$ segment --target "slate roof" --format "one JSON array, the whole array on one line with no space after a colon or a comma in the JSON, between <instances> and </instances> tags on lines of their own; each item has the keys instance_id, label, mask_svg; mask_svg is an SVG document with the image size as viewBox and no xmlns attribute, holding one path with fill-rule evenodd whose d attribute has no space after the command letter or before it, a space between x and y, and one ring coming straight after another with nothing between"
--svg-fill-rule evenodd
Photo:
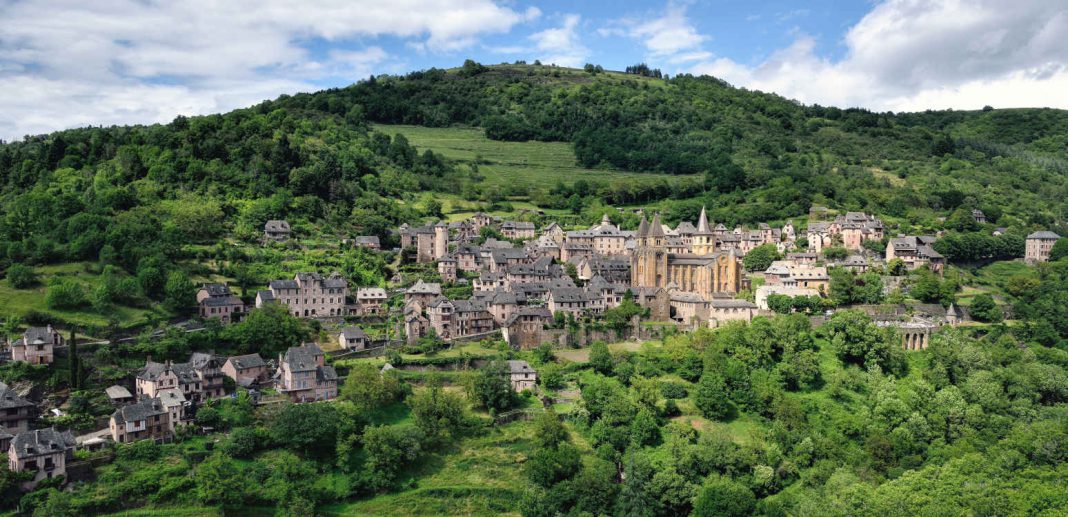
<instances>
[{"instance_id":1,"label":"slate roof","mask_svg":"<svg viewBox=\"0 0 1068 517\"><path fill-rule=\"evenodd\" d=\"M357 299L384 299L388 297L385 288L369 287L367 288L359 288L356 295Z\"/></svg>"},{"instance_id":2,"label":"slate roof","mask_svg":"<svg viewBox=\"0 0 1068 517\"><path fill-rule=\"evenodd\" d=\"M307 344L300 347L290 347L284 355L284 362L289 365L291 371L298 372L315 370L318 366L316 356L324 355L322 351L316 344Z\"/></svg>"},{"instance_id":3,"label":"slate roof","mask_svg":"<svg viewBox=\"0 0 1068 517\"><path fill-rule=\"evenodd\" d=\"M238 298L234 296L210 296L201 301L201 305L211 307L229 306L238 305L243 305L243 302Z\"/></svg>"},{"instance_id":4,"label":"slate roof","mask_svg":"<svg viewBox=\"0 0 1068 517\"><path fill-rule=\"evenodd\" d=\"M12 409L24 407L33 407L34 404L21 397L12 389L0 381L0 409Z\"/></svg>"},{"instance_id":5,"label":"slate roof","mask_svg":"<svg viewBox=\"0 0 1068 517\"><path fill-rule=\"evenodd\" d=\"M527 361L519 360L507 360L507 364L510 374L517 374L536 373L534 369L530 367Z\"/></svg>"},{"instance_id":6,"label":"slate roof","mask_svg":"<svg viewBox=\"0 0 1068 517\"><path fill-rule=\"evenodd\" d=\"M266 363L260 355L255 353L244 355L228 357L228 361L238 370L253 368L265 367Z\"/></svg>"},{"instance_id":7,"label":"slate roof","mask_svg":"<svg viewBox=\"0 0 1068 517\"><path fill-rule=\"evenodd\" d=\"M437 283L429 283L418 280L417 282L406 290L406 294L414 294L441 295L441 284Z\"/></svg>"},{"instance_id":8,"label":"slate roof","mask_svg":"<svg viewBox=\"0 0 1068 517\"><path fill-rule=\"evenodd\" d=\"M48 428L25 432L14 437L10 447L14 449L17 458L24 459L66 451L74 447L76 443L73 435L69 432L60 432L52 428Z\"/></svg>"},{"instance_id":9,"label":"slate roof","mask_svg":"<svg viewBox=\"0 0 1068 517\"><path fill-rule=\"evenodd\" d=\"M134 398L130 391L126 388L118 385L114 385L104 389L108 397L113 400L122 399L129 399Z\"/></svg>"},{"instance_id":10,"label":"slate roof","mask_svg":"<svg viewBox=\"0 0 1068 517\"><path fill-rule=\"evenodd\" d=\"M1061 237L1059 235L1051 231L1037 231L1030 234L1025 238L1030 239L1058 239Z\"/></svg>"},{"instance_id":11,"label":"slate roof","mask_svg":"<svg viewBox=\"0 0 1068 517\"><path fill-rule=\"evenodd\" d=\"M367 335L360 327L354 326L348 326L343 328L342 328L340 333L346 340L361 339L367 339Z\"/></svg>"},{"instance_id":12,"label":"slate roof","mask_svg":"<svg viewBox=\"0 0 1068 517\"><path fill-rule=\"evenodd\" d=\"M727 300L713 300L709 302L710 307L715 308L741 308L756 309L757 305L742 299L729 299Z\"/></svg>"},{"instance_id":13,"label":"slate roof","mask_svg":"<svg viewBox=\"0 0 1068 517\"><path fill-rule=\"evenodd\" d=\"M232 293L230 289L227 285L216 283L206 283L202 285L202 290L206 290L208 295L211 297L223 297L230 296Z\"/></svg>"},{"instance_id":14,"label":"slate roof","mask_svg":"<svg viewBox=\"0 0 1068 517\"><path fill-rule=\"evenodd\" d=\"M558 288L550 289L550 295L556 303L567 302L585 302L589 300L589 297L583 289L575 287L560 287Z\"/></svg>"},{"instance_id":15,"label":"slate roof","mask_svg":"<svg viewBox=\"0 0 1068 517\"><path fill-rule=\"evenodd\" d=\"M157 398L148 399L119 408L111 416L118 422L135 422L145 420L157 415L168 413L161 399Z\"/></svg>"},{"instance_id":16,"label":"slate roof","mask_svg":"<svg viewBox=\"0 0 1068 517\"><path fill-rule=\"evenodd\" d=\"M284 220L268 220L265 224L265 230L275 232L290 232L290 226L288 222Z\"/></svg>"}]
</instances>

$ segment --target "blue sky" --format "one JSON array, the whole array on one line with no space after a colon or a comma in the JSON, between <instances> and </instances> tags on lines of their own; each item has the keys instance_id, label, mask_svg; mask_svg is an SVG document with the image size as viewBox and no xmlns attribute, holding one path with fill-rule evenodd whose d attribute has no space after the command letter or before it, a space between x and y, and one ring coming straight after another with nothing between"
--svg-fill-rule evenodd
<instances>
[{"instance_id":1,"label":"blue sky","mask_svg":"<svg viewBox=\"0 0 1068 517\"><path fill-rule=\"evenodd\" d=\"M0 0L0 135L0 140L83 125L165 122L180 114L204 114L246 106L276 95L346 85L372 74L396 74L432 67L453 67L470 57L486 64L522 60L578 66L590 61L614 70L643 61L668 73L711 74L739 86L773 92L808 103L898 111L927 109L1034 106L1068 107L1068 3L1064 0L956 0L660 1L390 0L321 0L301 3L278 0L185 0L178 2L131 0Z\"/></svg>"}]
</instances>

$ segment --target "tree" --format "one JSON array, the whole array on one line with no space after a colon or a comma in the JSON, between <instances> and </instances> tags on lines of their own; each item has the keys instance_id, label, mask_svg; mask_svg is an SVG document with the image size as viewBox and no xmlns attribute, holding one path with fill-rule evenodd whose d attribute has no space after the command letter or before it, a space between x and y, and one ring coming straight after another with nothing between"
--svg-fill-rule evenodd
<instances>
[{"instance_id":1,"label":"tree","mask_svg":"<svg viewBox=\"0 0 1068 517\"><path fill-rule=\"evenodd\" d=\"M512 389L507 365L502 361L495 360L483 367L475 376L469 388L472 398L489 411L495 413L509 409L515 403L515 393Z\"/></svg>"},{"instance_id":2,"label":"tree","mask_svg":"<svg viewBox=\"0 0 1068 517\"><path fill-rule=\"evenodd\" d=\"M828 260L836 261L845 259L848 255L848 251L846 248L839 246L829 247L824 249L823 252L824 257Z\"/></svg>"},{"instance_id":3,"label":"tree","mask_svg":"<svg viewBox=\"0 0 1068 517\"><path fill-rule=\"evenodd\" d=\"M598 341L591 345L589 359L589 363L593 370L604 375L610 375L613 369L613 360L606 343Z\"/></svg>"},{"instance_id":4,"label":"tree","mask_svg":"<svg viewBox=\"0 0 1068 517\"><path fill-rule=\"evenodd\" d=\"M1057 261L1065 257L1068 257L1068 238L1059 238L1051 248L1049 260L1052 261ZM10 271L9 276L10 278Z\"/></svg>"},{"instance_id":5,"label":"tree","mask_svg":"<svg viewBox=\"0 0 1068 517\"><path fill-rule=\"evenodd\" d=\"M164 306L170 310L176 312L186 312L191 310L196 304L196 289L194 285L183 271L173 271L168 275L164 290Z\"/></svg>"},{"instance_id":6,"label":"tree","mask_svg":"<svg viewBox=\"0 0 1068 517\"><path fill-rule=\"evenodd\" d=\"M419 457L425 436L420 428L410 425L390 425L388 426L371 426L366 429L363 436L364 449L367 455L365 466L375 488L382 489L391 486L395 480L397 473L407 465Z\"/></svg>"},{"instance_id":7,"label":"tree","mask_svg":"<svg viewBox=\"0 0 1068 517\"><path fill-rule=\"evenodd\" d=\"M838 356L844 362L865 366L878 365L886 371L899 372L904 368L904 358L902 349L892 340L892 336L887 331L876 326L867 315L861 312L849 310L838 312L818 329L828 337Z\"/></svg>"},{"instance_id":8,"label":"tree","mask_svg":"<svg viewBox=\"0 0 1068 517\"><path fill-rule=\"evenodd\" d=\"M303 452L320 459L330 458L334 454L338 435L339 418L336 408L329 404L287 404L277 416L271 421L269 430L272 440L282 446L295 451Z\"/></svg>"},{"instance_id":9,"label":"tree","mask_svg":"<svg viewBox=\"0 0 1068 517\"><path fill-rule=\"evenodd\" d=\"M352 402L360 411L373 412L401 399L405 395L406 387L393 371L380 372L375 366L367 363L360 363L352 368L340 391L341 397Z\"/></svg>"},{"instance_id":10,"label":"tree","mask_svg":"<svg viewBox=\"0 0 1068 517\"><path fill-rule=\"evenodd\" d=\"M747 271L764 271L776 260L781 258L777 248L774 244L765 244L756 247L749 251L743 259L743 263Z\"/></svg>"},{"instance_id":11,"label":"tree","mask_svg":"<svg viewBox=\"0 0 1068 517\"><path fill-rule=\"evenodd\" d=\"M694 397L694 402L701 414L707 418L715 420L723 420L731 414L731 406L725 380L718 374L706 371L699 381Z\"/></svg>"},{"instance_id":12,"label":"tree","mask_svg":"<svg viewBox=\"0 0 1068 517\"><path fill-rule=\"evenodd\" d=\"M420 428L431 443L437 443L459 434L467 424L467 418L463 400L459 394L452 392L447 392L438 387L432 387L427 389L416 391L408 400L416 426Z\"/></svg>"},{"instance_id":13,"label":"tree","mask_svg":"<svg viewBox=\"0 0 1068 517\"><path fill-rule=\"evenodd\" d=\"M49 284L46 294L46 306L51 309L66 310L73 310L85 306L88 300L84 288L74 280L57 277L53 277Z\"/></svg>"},{"instance_id":14,"label":"tree","mask_svg":"<svg viewBox=\"0 0 1068 517\"><path fill-rule=\"evenodd\" d=\"M789 314L793 309L793 300L790 296L778 294L770 294L767 298L767 304L769 309L779 314Z\"/></svg>"},{"instance_id":15,"label":"tree","mask_svg":"<svg viewBox=\"0 0 1068 517\"><path fill-rule=\"evenodd\" d=\"M718 476L708 480L700 489L694 502L693 515L700 517L724 516L728 517L739 516L747 516L752 514L756 503L756 498L751 490L738 482Z\"/></svg>"},{"instance_id":16,"label":"tree","mask_svg":"<svg viewBox=\"0 0 1068 517\"><path fill-rule=\"evenodd\" d=\"M579 472L581 465L581 456L579 452L572 444L562 443L558 447L537 449L529 458L523 467L524 474L534 483L543 487L548 488L562 481L569 479Z\"/></svg>"},{"instance_id":17,"label":"tree","mask_svg":"<svg viewBox=\"0 0 1068 517\"><path fill-rule=\"evenodd\" d=\"M1003 317L1002 311L997 305L991 295L984 293L974 296L970 309L970 313L972 317L979 321L986 322L995 322L1000 321Z\"/></svg>"},{"instance_id":18,"label":"tree","mask_svg":"<svg viewBox=\"0 0 1068 517\"><path fill-rule=\"evenodd\" d=\"M7 269L7 279L9 284L16 289L26 289L36 284L38 280L35 272L32 268L19 263L14 263Z\"/></svg>"},{"instance_id":19,"label":"tree","mask_svg":"<svg viewBox=\"0 0 1068 517\"><path fill-rule=\"evenodd\" d=\"M887 263L887 271L889 275L894 276L903 276L907 274L908 270L907 266L903 260L895 257Z\"/></svg>"},{"instance_id":20,"label":"tree","mask_svg":"<svg viewBox=\"0 0 1068 517\"><path fill-rule=\"evenodd\" d=\"M234 346L242 353L250 353L257 352L264 356L270 357L275 356L294 344L304 342L311 334L304 321L290 314L285 304L268 304L261 308L251 310L240 322L226 327L222 333L223 340Z\"/></svg>"},{"instance_id":21,"label":"tree","mask_svg":"<svg viewBox=\"0 0 1068 517\"><path fill-rule=\"evenodd\" d=\"M534 437L535 443L542 448L553 448L569 440L569 434L566 428L553 409L550 406L547 410L541 413L535 418L534 423L535 432Z\"/></svg>"},{"instance_id":22,"label":"tree","mask_svg":"<svg viewBox=\"0 0 1068 517\"><path fill-rule=\"evenodd\" d=\"M216 453L201 463L196 467L195 478L200 499L207 504L218 504L230 508L240 506L243 500L244 488L244 477L233 461L222 454Z\"/></svg>"},{"instance_id":23,"label":"tree","mask_svg":"<svg viewBox=\"0 0 1068 517\"><path fill-rule=\"evenodd\" d=\"M649 408L642 408L635 416L631 423L630 434L631 443L636 447L640 447L656 445L660 439L660 434L659 425L655 417Z\"/></svg>"}]
</instances>

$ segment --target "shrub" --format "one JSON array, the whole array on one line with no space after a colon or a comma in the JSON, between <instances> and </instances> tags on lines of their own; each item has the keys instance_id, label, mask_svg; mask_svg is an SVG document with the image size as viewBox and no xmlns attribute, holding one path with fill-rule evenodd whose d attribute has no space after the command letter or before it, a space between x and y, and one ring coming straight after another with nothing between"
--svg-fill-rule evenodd
<instances>
[{"instance_id":1,"label":"shrub","mask_svg":"<svg viewBox=\"0 0 1068 517\"><path fill-rule=\"evenodd\" d=\"M13 288L20 289L25 289L37 284L37 277L35 272L32 268L19 263L15 263L8 268L7 277L9 283Z\"/></svg>"}]
</instances>

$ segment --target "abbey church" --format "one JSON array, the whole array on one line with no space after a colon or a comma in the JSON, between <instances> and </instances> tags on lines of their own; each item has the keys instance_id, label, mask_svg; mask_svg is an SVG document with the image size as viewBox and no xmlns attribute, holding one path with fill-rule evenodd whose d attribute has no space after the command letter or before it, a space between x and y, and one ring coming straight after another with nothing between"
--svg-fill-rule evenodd
<instances>
[{"instance_id":1,"label":"abbey church","mask_svg":"<svg viewBox=\"0 0 1068 517\"><path fill-rule=\"evenodd\" d=\"M655 214L650 224L643 217L635 236L635 247L631 257L631 285L635 287L653 287L677 290L698 295L707 300L711 300L715 294L735 294L739 291L742 273L738 259L733 250L715 252L715 236L708 223L706 214L703 208L696 229L691 236L690 253L677 253L677 248L669 246L669 239L660 221L659 214Z\"/></svg>"}]
</instances>

